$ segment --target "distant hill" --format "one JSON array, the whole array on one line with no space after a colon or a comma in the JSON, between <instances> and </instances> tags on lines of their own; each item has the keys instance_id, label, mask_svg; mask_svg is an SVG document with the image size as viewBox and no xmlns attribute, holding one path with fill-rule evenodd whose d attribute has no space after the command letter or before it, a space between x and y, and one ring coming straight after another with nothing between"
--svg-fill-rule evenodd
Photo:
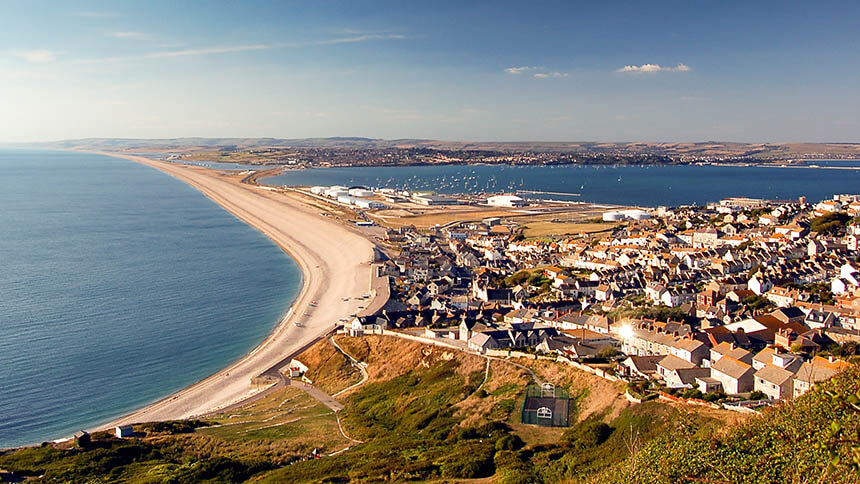
<instances>
[{"instance_id":1,"label":"distant hill","mask_svg":"<svg viewBox=\"0 0 860 484\"><path fill-rule=\"evenodd\" d=\"M186 137L159 139L110 138L90 138L28 144L33 147L95 149L149 152L153 151L242 150L266 148L333 149L404 149L463 150L509 152L601 153L624 156L641 155L665 156L680 160L688 160L722 158L745 158L757 160L787 160L801 158L860 158L860 143L744 143L713 141L674 143L650 142L598 142L588 141L566 142L510 142L452 141L421 139L379 139L355 137L301 138L296 139L274 138L214 138Z\"/></svg>"}]
</instances>

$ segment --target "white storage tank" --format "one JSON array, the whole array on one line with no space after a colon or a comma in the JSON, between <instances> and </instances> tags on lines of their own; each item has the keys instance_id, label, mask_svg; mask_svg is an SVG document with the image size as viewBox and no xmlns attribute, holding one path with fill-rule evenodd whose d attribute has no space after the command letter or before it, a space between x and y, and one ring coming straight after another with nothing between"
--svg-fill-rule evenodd
<instances>
[{"instance_id":1,"label":"white storage tank","mask_svg":"<svg viewBox=\"0 0 860 484\"><path fill-rule=\"evenodd\" d=\"M331 189L327 189L324 195L330 198L336 199L341 196L348 196L348 191L344 190Z\"/></svg>"},{"instance_id":2,"label":"white storage tank","mask_svg":"<svg viewBox=\"0 0 860 484\"><path fill-rule=\"evenodd\" d=\"M373 196L373 192L370 191L365 189L359 188L354 188L349 190L349 194L350 196L359 197L369 197Z\"/></svg>"},{"instance_id":3,"label":"white storage tank","mask_svg":"<svg viewBox=\"0 0 860 484\"><path fill-rule=\"evenodd\" d=\"M630 209L632 210L627 210L623 212L626 217L635 220L644 220L650 218L650 214L645 211L637 209Z\"/></svg>"},{"instance_id":4,"label":"white storage tank","mask_svg":"<svg viewBox=\"0 0 860 484\"><path fill-rule=\"evenodd\" d=\"M620 220L624 217L623 216L622 214L616 211L609 211L611 212L607 212L603 213L602 217L603 221L610 221L612 222Z\"/></svg>"},{"instance_id":5,"label":"white storage tank","mask_svg":"<svg viewBox=\"0 0 860 484\"><path fill-rule=\"evenodd\" d=\"M361 208L370 209L382 208L386 208L385 204L374 200L362 199L356 199L355 205Z\"/></svg>"}]
</instances>

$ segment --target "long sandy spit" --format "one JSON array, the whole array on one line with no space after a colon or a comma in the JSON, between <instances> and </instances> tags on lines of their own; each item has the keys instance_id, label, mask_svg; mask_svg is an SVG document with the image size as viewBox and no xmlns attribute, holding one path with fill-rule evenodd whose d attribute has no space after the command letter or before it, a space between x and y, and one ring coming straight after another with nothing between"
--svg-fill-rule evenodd
<instances>
[{"instance_id":1,"label":"long sandy spit","mask_svg":"<svg viewBox=\"0 0 860 484\"><path fill-rule=\"evenodd\" d=\"M173 176L195 188L237 217L266 235L296 260L303 273L303 287L290 311L266 340L238 361L221 371L176 393L99 428L143 422L191 418L204 415L240 402L253 394L252 379L333 328L341 319L360 312L361 306L380 302L359 299L362 295L370 293L373 245L368 239L323 216L301 203L265 189L246 184L203 168L160 161L138 156L98 152L103 155L125 158L154 168Z\"/></svg>"}]
</instances>

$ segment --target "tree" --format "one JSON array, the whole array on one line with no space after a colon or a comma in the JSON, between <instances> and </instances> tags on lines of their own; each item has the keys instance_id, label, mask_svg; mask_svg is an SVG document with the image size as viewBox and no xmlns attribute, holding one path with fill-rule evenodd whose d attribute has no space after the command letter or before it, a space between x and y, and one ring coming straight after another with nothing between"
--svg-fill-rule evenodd
<instances>
[{"instance_id":1,"label":"tree","mask_svg":"<svg viewBox=\"0 0 860 484\"><path fill-rule=\"evenodd\" d=\"M851 218L848 214L841 212L834 212L813 218L810 222L810 230L824 234L831 234L840 231L843 227L847 225Z\"/></svg>"}]
</instances>

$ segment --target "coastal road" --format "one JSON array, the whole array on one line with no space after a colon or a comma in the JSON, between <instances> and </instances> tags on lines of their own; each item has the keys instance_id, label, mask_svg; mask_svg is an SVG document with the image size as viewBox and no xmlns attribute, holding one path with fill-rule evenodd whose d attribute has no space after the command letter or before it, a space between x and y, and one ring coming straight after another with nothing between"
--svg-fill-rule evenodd
<instances>
[{"instance_id":1,"label":"coastal road","mask_svg":"<svg viewBox=\"0 0 860 484\"><path fill-rule=\"evenodd\" d=\"M155 168L189 184L239 218L269 237L296 260L303 273L303 287L289 314L266 340L237 362L214 375L153 404L102 427L141 422L189 418L204 415L246 399L253 394L251 380L280 362L285 361L300 348L330 331L339 320L360 312L359 306L381 306L380 299L387 295L371 290L373 242L324 217L299 202L204 168L157 161L142 157L109 153L98 153L129 159ZM371 301L359 297L371 292L377 296Z\"/></svg>"}]
</instances>

